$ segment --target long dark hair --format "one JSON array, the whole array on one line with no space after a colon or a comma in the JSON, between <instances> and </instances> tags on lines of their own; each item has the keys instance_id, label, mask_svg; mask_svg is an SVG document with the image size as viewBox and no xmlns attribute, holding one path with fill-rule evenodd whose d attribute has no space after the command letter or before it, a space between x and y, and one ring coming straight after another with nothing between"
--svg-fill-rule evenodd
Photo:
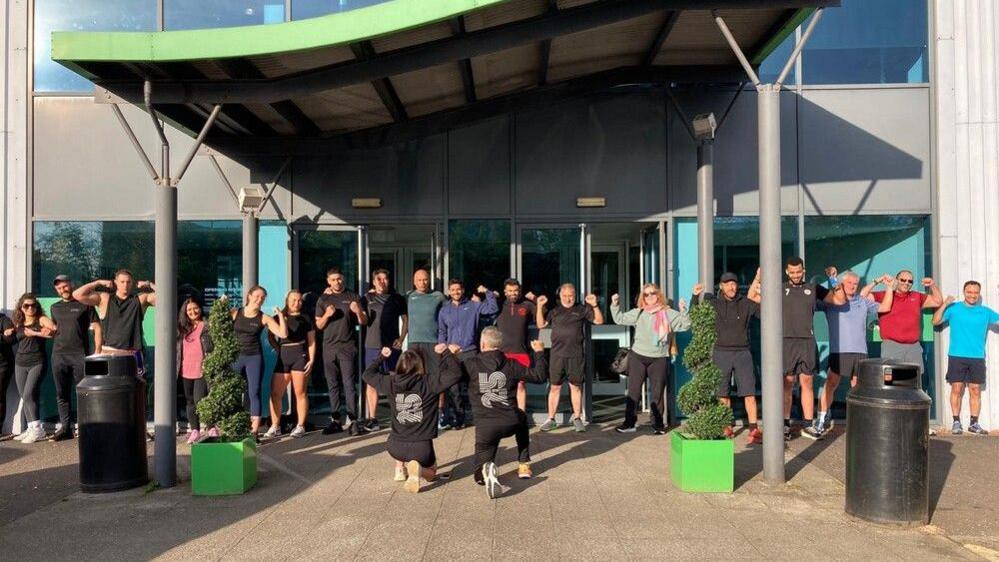
<instances>
[{"instance_id":1,"label":"long dark hair","mask_svg":"<svg viewBox=\"0 0 999 562\"><path fill-rule=\"evenodd\" d=\"M194 323L187 317L187 308L189 304L195 304L202 313L202 321L204 321L203 314L203 308L199 302L193 298L187 298L181 305L178 318L178 340L181 340L193 331L195 327Z\"/></svg>"},{"instance_id":2,"label":"long dark hair","mask_svg":"<svg viewBox=\"0 0 999 562\"><path fill-rule=\"evenodd\" d=\"M15 326L19 327L23 326L26 319L23 311L22 306L25 301L30 300L35 302L35 308L36 312L35 319L38 320L42 317L46 316L44 309L42 308L41 304L33 293L28 292L21 295L16 304L16 305L13 317L13 322Z\"/></svg>"},{"instance_id":3,"label":"long dark hair","mask_svg":"<svg viewBox=\"0 0 999 562\"><path fill-rule=\"evenodd\" d=\"M396 369L396 373L400 375L426 375L426 370L422 356L414 350L406 350L401 355L397 363Z\"/></svg>"}]
</instances>

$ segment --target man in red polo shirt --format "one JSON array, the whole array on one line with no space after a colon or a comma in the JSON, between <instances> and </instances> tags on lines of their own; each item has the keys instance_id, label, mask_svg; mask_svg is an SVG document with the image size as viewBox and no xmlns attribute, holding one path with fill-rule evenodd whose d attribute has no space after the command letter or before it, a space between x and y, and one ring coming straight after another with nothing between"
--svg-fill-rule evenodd
<instances>
[{"instance_id":1,"label":"man in red polo shirt","mask_svg":"<svg viewBox=\"0 0 999 562\"><path fill-rule=\"evenodd\" d=\"M924 373L923 349L920 343L920 337L922 329L922 309L938 309L943 303L943 298L938 287L932 278L926 276L922 281L922 285L928 290L929 294L912 291L914 276L910 270L902 270L895 276L895 290L872 292L876 301L880 303L878 311L879 317L880 335L882 339L881 357L919 365L920 374Z\"/></svg>"}]
</instances>

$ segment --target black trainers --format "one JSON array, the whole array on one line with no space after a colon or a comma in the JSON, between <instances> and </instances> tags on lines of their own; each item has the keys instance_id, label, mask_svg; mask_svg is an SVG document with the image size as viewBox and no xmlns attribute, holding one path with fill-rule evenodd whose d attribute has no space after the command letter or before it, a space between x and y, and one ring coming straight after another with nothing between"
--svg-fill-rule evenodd
<instances>
[{"instance_id":1,"label":"black trainers","mask_svg":"<svg viewBox=\"0 0 999 562\"><path fill-rule=\"evenodd\" d=\"M485 486L485 480L482 471L482 466L473 471L473 478L476 484L480 486Z\"/></svg>"},{"instance_id":2,"label":"black trainers","mask_svg":"<svg viewBox=\"0 0 999 562\"><path fill-rule=\"evenodd\" d=\"M73 439L74 437L72 430L63 428L54 433L52 437L52 441L58 442L59 441Z\"/></svg>"},{"instance_id":3,"label":"black trainers","mask_svg":"<svg viewBox=\"0 0 999 562\"><path fill-rule=\"evenodd\" d=\"M336 420L331 420L329 424L322 430L322 435L330 435L342 432L343 429L340 423Z\"/></svg>"},{"instance_id":4,"label":"black trainers","mask_svg":"<svg viewBox=\"0 0 999 562\"><path fill-rule=\"evenodd\" d=\"M363 428L368 432L375 432L380 430L381 426L376 418L369 418L363 422Z\"/></svg>"},{"instance_id":5,"label":"black trainers","mask_svg":"<svg viewBox=\"0 0 999 562\"><path fill-rule=\"evenodd\" d=\"M619 433L635 433L636 429L635 425L625 425L623 424L614 429Z\"/></svg>"}]
</instances>

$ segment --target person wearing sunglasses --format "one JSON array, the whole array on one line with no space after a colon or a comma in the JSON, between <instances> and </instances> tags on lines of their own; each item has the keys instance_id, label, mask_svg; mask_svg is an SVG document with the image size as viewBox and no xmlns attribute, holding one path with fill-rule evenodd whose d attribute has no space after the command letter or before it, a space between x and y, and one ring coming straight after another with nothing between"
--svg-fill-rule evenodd
<instances>
[{"instance_id":1,"label":"person wearing sunglasses","mask_svg":"<svg viewBox=\"0 0 999 562\"><path fill-rule=\"evenodd\" d=\"M16 382L23 404L23 410L28 428L17 437L22 443L32 443L45 438L46 434L39 417L39 393L46 369L45 339L52 338L58 328L45 314L34 294L26 293L19 298L14 315L15 336L17 340L17 350L14 361Z\"/></svg>"},{"instance_id":2,"label":"person wearing sunglasses","mask_svg":"<svg viewBox=\"0 0 999 562\"><path fill-rule=\"evenodd\" d=\"M957 303L954 296L949 296L933 315L933 326L949 325L950 333L946 381L951 385L950 401L953 418L951 434L958 435L963 433L960 416L965 386L969 392L970 421L968 432L979 435L989 435L988 431L978 423L981 406L981 388L986 382L985 346L990 326L999 325L999 313L981 304L981 283L971 280L963 285L963 300Z\"/></svg>"},{"instance_id":3,"label":"person wearing sunglasses","mask_svg":"<svg viewBox=\"0 0 999 562\"><path fill-rule=\"evenodd\" d=\"M921 377L925 371L922 346L920 340L922 329L922 311L926 309L937 309L942 305L944 300L939 288L931 277L923 277L920 284L929 292L925 293L912 290L916 279L910 270L900 270L895 277L894 289L872 292L873 296L878 303L878 321L881 340L881 357L918 365ZM887 276L883 276L881 282L887 285L890 280Z\"/></svg>"},{"instance_id":4,"label":"person wearing sunglasses","mask_svg":"<svg viewBox=\"0 0 999 562\"><path fill-rule=\"evenodd\" d=\"M6 419L6 405L7 391L10 383L13 379L14 347L16 330L12 319L0 311L0 440L8 436L4 432L4 423Z\"/></svg>"},{"instance_id":5,"label":"person wearing sunglasses","mask_svg":"<svg viewBox=\"0 0 999 562\"><path fill-rule=\"evenodd\" d=\"M623 424L615 429L620 433L631 433L636 431L637 411L645 381L650 381L652 428L654 434L659 435L666 433L665 414L665 394L669 365L671 333L690 330L691 322L682 298L679 304L679 311L669 308L660 287L653 283L645 283L636 300L635 307L627 312L621 311L619 294L611 295L610 311L615 324L635 327L634 341L628 359L628 387L625 402L625 418Z\"/></svg>"}]
</instances>

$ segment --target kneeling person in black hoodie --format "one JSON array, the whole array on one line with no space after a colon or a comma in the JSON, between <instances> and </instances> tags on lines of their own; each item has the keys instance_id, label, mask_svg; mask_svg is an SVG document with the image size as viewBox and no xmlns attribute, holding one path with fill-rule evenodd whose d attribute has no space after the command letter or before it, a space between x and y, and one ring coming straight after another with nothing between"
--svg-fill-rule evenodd
<instances>
[{"instance_id":1,"label":"kneeling person in black hoodie","mask_svg":"<svg viewBox=\"0 0 999 562\"><path fill-rule=\"evenodd\" d=\"M502 333L495 326L483 329L480 340L480 353L462 361L462 369L469 380L469 396L475 421L475 479L478 484L485 485L490 498L496 497L501 490L496 474L495 460L501 439L515 435L518 451L518 477L531 478L529 446L529 432L526 412L517 407L516 395L519 381L542 383L547 380L548 367L541 341L532 341L531 346L535 356L533 367L525 368L519 361L508 359L500 349L503 341Z\"/></svg>"},{"instance_id":2,"label":"kneeling person in black hoodie","mask_svg":"<svg viewBox=\"0 0 999 562\"><path fill-rule=\"evenodd\" d=\"M437 423L439 416L438 395L457 383L461 375L457 360L444 344L438 344L434 350L440 356L433 359L441 361L441 369L430 375L420 354L412 350L404 351L398 361L394 373L384 374L380 372L381 364L393 354L389 347L383 348L378 358L363 373L364 382L377 390L379 394L391 397L392 424L387 446L389 454L396 460L396 481L405 481L404 490L414 493L419 492L421 480L432 481L436 478L436 457L432 441L437 435Z\"/></svg>"}]
</instances>

